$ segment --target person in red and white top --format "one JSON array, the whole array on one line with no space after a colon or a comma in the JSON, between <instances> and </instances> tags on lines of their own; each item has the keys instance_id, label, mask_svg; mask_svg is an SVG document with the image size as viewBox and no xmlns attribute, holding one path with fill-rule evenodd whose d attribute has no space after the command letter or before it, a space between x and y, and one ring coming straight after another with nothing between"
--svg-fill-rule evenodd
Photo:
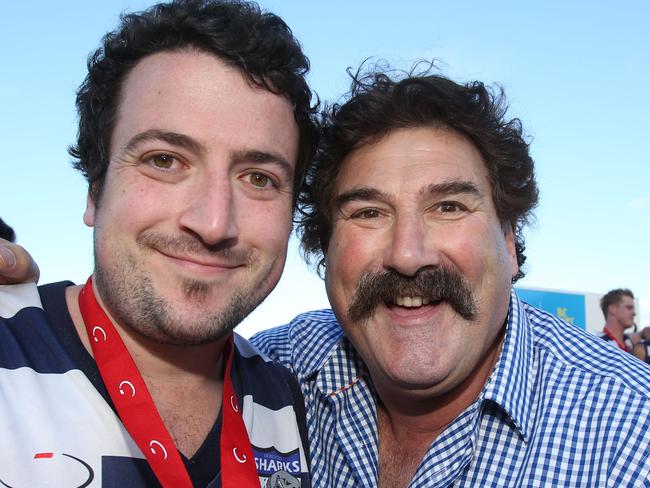
<instances>
[{"instance_id":1,"label":"person in red and white top","mask_svg":"<svg viewBox=\"0 0 650 488\"><path fill-rule=\"evenodd\" d=\"M303 402L296 379L284 368L272 363L232 330L273 290L283 270L300 181L315 149L318 127L310 90L304 77L310 64L285 22L252 2L221 0L176 0L123 16L118 28L104 36L100 47L89 57L88 73L77 93L79 134L70 151L75 166L88 180L88 196L83 221L94 229L94 269L86 285L62 284L37 288L33 283L0 289L0 485L13 486L59 486L198 488L309 486L307 438ZM0 260L7 268L21 263L0 249Z\"/></svg>"},{"instance_id":2,"label":"person in red and white top","mask_svg":"<svg viewBox=\"0 0 650 488\"><path fill-rule=\"evenodd\" d=\"M636 316L636 312L633 292L628 289L619 288L611 290L602 297L600 303L606 321L601 337L606 340L612 341L621 349L634 355L646 363L650 363L650 331L650 327L645 327L639 332L635 332L631 334L626 334L625 330L636 325L634 321Z\"/></svg>"}]
</instances>

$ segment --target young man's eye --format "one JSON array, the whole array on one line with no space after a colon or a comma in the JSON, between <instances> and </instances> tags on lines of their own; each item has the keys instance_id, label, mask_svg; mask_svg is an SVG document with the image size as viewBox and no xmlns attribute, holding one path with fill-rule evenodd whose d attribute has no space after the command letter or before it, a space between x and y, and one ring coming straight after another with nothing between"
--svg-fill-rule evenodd
<instances>
[{"instance_id":1,"label":"young man's eye","mask_svg":"<svg viewBox=\"0 0 650 488\"><path fill-rule=\"evenodd\" d=\"M144 158L144 162L150 166L157 169L164 170L170 170L174 169L180 165L181 161L175 156L171 154L165 153L155 153L157 154L152 154Z\"/></svg>"},{"instance_id":2,"label":"young man's eye","mask_svg":"<svg viewBox=\"0 0 650 488\"><path fill-rule=\"evenodd\" d=\"M274 184L269 176L262 173L252 173L248 175L249 182L254 186L260 188L265 188Z\"/></svg>"},{"instance_id":3,"label":"young man's eye","mask_svg":"<svg viewBox=\"0 0 650 488\"><path fill-rule=\"evenodd\" d=\"M268 174L255 172L253 173L248 173L246 176L246 180L252 185L256 188L273 188L278 186Z\"/></svg>"},{"instance_id":4,"label":"young man's eye","mask_svg":"<svg viewBox=\"0 0 650 488\"><path fill-rule=\"evenodd\" d=\"M156 155L152 157L152 161L154 165L161 168L168 169L172 167L174 163L175 159L171 156L164 154L159 154L161 155Z\"/></svg>"}]
</instances>

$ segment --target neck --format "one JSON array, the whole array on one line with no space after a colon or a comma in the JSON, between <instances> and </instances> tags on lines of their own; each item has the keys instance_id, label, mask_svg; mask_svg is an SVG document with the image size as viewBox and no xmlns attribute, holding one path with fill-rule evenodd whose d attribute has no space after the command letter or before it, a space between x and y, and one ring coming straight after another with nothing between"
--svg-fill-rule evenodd
<instances>
[{"instance_id":1,"label":"neck","mask_svg":"<svg viewBox=\"0 0 650 488\"><path fill-rule=\"evenodd\" d=\"M618 320L612 318L608 318L606 322L605 327L619 342L623 342L624 338L624 334L625 328Z\"/></svg>"},{"instance_id":2,"label":"neck","mask_svg":"<svg viewBox=\"0 0 650 488\"><path fill-rule=\"evenodd\" d=\"M203 443L215 422L220 410L225 367L223 359L223 349L227 342L227 338L210 344L194 346L163 344L152 340L130 329L112 318L100 298L96 293L95 297L109 317L140 373L158 413L177 448L189 458L194 455ZM66 295L67 305L80 338L89 353L93 354L88 335L78 304L78 298L81 287L67 288Z\"/></svg>"},{"instance_id":3,"label":"neck","mask_svg":"<svg viewBox=\"0 0 650 488\"><path fill-rule=\"evenodd\" d=\"M147 382L158 379L163 379L171 384L176 380L187 381L193 379L197 381L222 381L223 373L222 356L227 339L207 344L197 345L184 345L164 344L150 339L122 325L113 319L103 303L100 296L94 294L100 305L108 315L143 377ZM77 332L83 344L90 354L93 355L92 349L82 316L79 310L78 297L82 286L67 287L66 294L66 302Z\"/></svg>"},{"instance_id":4,"label":"neck","mask_svg":"<svg viewBox=\"0 0 650 488\"><path fill-rule=\"evenodd\" d=\"M496 339L477 368L465 380L450 391L439 395L415 395L410 392L389 392L378 390L380 401L377 412L379 437L379 487L406 487L409 483L434 439L466 408L474 401L483 387L498 357L503 339L503 332Z\"/></svg>"}]
</instances>

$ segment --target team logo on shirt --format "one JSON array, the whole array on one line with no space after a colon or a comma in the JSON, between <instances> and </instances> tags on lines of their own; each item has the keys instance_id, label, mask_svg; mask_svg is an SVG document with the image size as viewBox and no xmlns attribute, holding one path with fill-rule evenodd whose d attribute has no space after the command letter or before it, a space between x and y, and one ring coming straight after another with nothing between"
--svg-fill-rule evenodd
<instances>
[{"instance_id":1,"label":"team logo on shirt","mask_svg":"<svg viewBox=\"0 0 650 488\"><path fill-rule=\"evenodd\" d=\"M277 471L267 480L266 488L300 488L300 480L284 471Z\"/></svg>"},{"instance_id":2,"label":"team logo on shirt","mask_svg":"<svg viewBox=\"0 0 650 488\"><path fill-rule=\"evenodd\" d=\"M253 451L255 459L257 470L261 480L265 481L264 487L269 488L300 488L300 477L301 473L300 454L298 448L287 453L283 453L273 448L258 448L253 445Z\"/></svg>"},{"instance_id":3,"label":"team logo on shirt","mask_svg":"<svg viewBox=\"0 0 650 488\"><path fill-rule=\"evenodd\" d=\"M78 484L74 484L75 488L84 488L90 485L94 478L94 472L92 468L88 463L77 457L65 453L57 454L50 452L43 452L35 454L29 466L29 472L25 473L28 479L22 480L17 480L3 479L0 475L0 485L9 488L21 488L30 486L47 486L48 483L59 479L63 476L67 479L76 479Z\"/></svg>"}]
</instances>

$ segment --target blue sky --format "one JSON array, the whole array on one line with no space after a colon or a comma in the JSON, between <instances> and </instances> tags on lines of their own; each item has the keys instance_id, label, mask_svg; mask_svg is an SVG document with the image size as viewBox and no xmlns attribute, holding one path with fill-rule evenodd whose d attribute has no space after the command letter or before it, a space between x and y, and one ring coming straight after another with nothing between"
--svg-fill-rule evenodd
<instances>
[{"instance_id":1,"label":"blue sky","mask_svg":"<svg viewBox=\"0 0 650 488\"><path fill-rule=\"evenodd\" d=\"M319 2L276 0L263 2L261 6L282 16L300 39L312 63L311 84L323 100L334 100L348 89L347 67L356 68L365 58L384 59L397 68L408 68L419 59L437 59L441 72L459 81L479 80L504 86L510 102L510 115L521 118L530 140L542 196L535 224L527 233L528 274L520 285L601 293L617 286L629 287L641 298L641 324L650 325L650 158L648 148L650 101L646 86L650 77L650 4L641 0L616 2L415 1L389 2L364 0ZM0 216L15 228L20 243L29 249L41 264L43 282L63 280L83 281L92 270L92 233L82 223L86 184L70 166L66 150L76 134L74 91L85 75L85 61L103 33L115 26L119 12L147 7L149 1L76 1L51 2L27 0L5 4L0 21L0 138L3 150L0 166ZM281 323L310 308L324 308L327 303L320 280L301 262L294 242L283 281L265 304L246 321L242 333Z\"/></svg>"}]
</instances>

